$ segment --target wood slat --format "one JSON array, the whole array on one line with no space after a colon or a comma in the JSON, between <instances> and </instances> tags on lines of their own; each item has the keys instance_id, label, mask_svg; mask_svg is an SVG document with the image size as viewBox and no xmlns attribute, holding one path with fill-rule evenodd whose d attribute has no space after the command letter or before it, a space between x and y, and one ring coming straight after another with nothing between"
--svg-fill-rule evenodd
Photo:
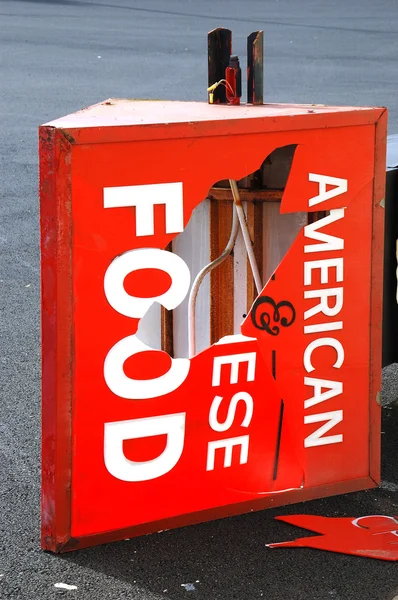
<instances>
[{"instance_id":1,"label":"wood slat","mask_svg":"<svg viewBox=\"0 0 398 600\"><path fill-rule=\"evenodd\" d=\"M234 268L233 253L222 264L211 272L210 289L210 343L213 344L222 337L233 333L233 316L234 297L233 299ZM221 200L210 202L210 249L211 261L215 260L223 251L228 241L230 235L232 223L232 202L229 200Z\"/></svg>"},{"instance_id":2,"label":"wood slat","mask_svg":"<svg viewBox=\"0 0 398 600\"><path fill-rule=\"evenodd\" d=\"M232 47L232 34L231 30L224 28L217 28L208 33L208 87L225 78L225 71L228 65ZM214 104L224 104L227 102L225 89L224 85L219 85L214 91Z\"/></svg>"},{"instance_id":3,"label":"wood slat","mask_svg":"<svg viewBox=\"0 0 398 600\"><path fill-rule=\"evenodd\" d=\"M283 194L283 189L262 189L260 190L243 188L239 187L239 194L242 202L270 202L281 201ZM212 200L233 202L233 199L230 188L212 187L209 192L208 198Z\"/></svg>"},{"instance_id":4,"label":"wood slat","mask_svg":"<svg viewBox=\"0 0 398 600\"><path fill-rule=\"evenodd\" d=\"M254 203L252 202L247 204L247 223L251 241L252 239L254 253L260 274L263 274L263 205L260 203ZM247 258L247 312L249 311L251 306L258 295L252 273L249 260Z\"/></svg>"},{"instance_id":5,"label":"wood slat","mask_svg":"<svg viewBox=\"0 0 398 600\"><path fill-rule=\"evenodd\" d=\"M319 220L325 217L327 213L325 212L327 211L316 211L314 212L309 212L307 218L308 225Z\"/></svg>"},{"instance_id":6,"label":"wood slat","mask_svg":"<svg viewBox=\"0 0 398 600\"><path fill-rule=\"evenodd\" d=\"M167 309L161 306L161 347L163 351L168 353L170 357L174 357L173 329L173 311ZM172 252L172 242L166 248L166 250Z\"/></svg>"},{"instance_id":7,"label":"wood slat","mask_svg":"<svg viewBox=\"0 0 398 600\"><path fill-rule=\"evenodd\" d=\"M248 36L247 41L247 102L250 104L259 105L263 104L263 31L255 31Z\"/></svg>"}]
</instances>

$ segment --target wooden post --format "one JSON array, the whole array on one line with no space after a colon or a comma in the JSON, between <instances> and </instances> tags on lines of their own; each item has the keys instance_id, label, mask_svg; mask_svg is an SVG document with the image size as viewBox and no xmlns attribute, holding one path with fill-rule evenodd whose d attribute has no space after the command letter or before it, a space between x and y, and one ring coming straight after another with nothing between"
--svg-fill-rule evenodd
<instances>
[{"instance_id":1,"label":"wooden post","mask_svg":"<svg viewBox=\"0 0 398 600\"><path fill-rule=\"evenodd\" d=\"M225 71L228 65L232 49L232 34L231 30L224 28L217 28L208 33L208 87L225 78ZM219 85L214 91L213 103L218 104L223 103L227 103L225 85Z\"/></svg>"},{"instance_id":2,"label":"wooden post","mask_svg":"<svg viewBox=\"0 0 398 600\"><path fill-rule=\"evenodd\" d=\"M250 104L259 105L263 104L263 31L257 31L250 34L247 39L247 59L248 63L247 70L247 102Z\"/></svg>"},{"instance_id":3,"label":"wooden post","mask_svg":"<svg viewBox=\"0 0 398 600\"><path fill-rule=\"evenodd\" d=\"M168 353L170 357L174 357L174 351L173 328L173 311L167 309L161 306L161 347L163 351ZM166 250L172 252L172 243L170 242L166 248Z\"/></svg>"},{"instance_id":4,"label":"wooden post","mask_svg":"<svg viewBox=\"0 0 398 600\"><path fill-rule=\"evenodd\" d=\"M210 287L210 343L213 344L222 337L233 333L233 324L234 316L233 312L234 304L234 272L233 251L229 257L218 267L211 272ZM210 205L210 235L211 261L217 258L224 249L230 236L232 220L233 203L230 201L212 201Z\"/></svg>"}]
</instances>

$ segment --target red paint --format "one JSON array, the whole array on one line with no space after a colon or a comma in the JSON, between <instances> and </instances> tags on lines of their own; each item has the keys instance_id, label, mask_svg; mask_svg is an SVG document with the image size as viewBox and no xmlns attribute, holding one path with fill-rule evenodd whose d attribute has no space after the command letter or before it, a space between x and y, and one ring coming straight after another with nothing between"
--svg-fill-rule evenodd
<instances>
[{"instance_id":1,"label":"red paint","mask_svg":"<svg viewBox=\"0 0 398 600\"><path fill-rule=\"evenodd\" d=\"M378 515L373 515L358 517L332 518L310 515L291 515L276 517L276 519L313 531L321 535L297 539L292 541L269 544L270 548L283 547L305 547L390 561L398 561L398 517Z\"/></svg>"},{"instance_id":2,"label":"red paint","mask_svg":"<svg viewBox=\"0 0 398 600\"><path fill-rule=\"evenodd\" d=\"M169 289L171 282L170 276L165 272L158 269L142 269L133 272L127 275L124 281L124 287L128 294L140 297L152 298L150 297L161 295Z\"/></svg>"},{"instance_id":3,"label":"red paint","mask_svg":"<svg viewBox=\"0 0 398 600\"><path fill-rule=\"evenodd\" d=\"M380 387L380 329L372 325L380 322L381 258L382 237L385 130L385 114L382 109L344 109L285 106L228 107L194 103L160 103L116 101L99 105L40 128L43 325L43 446L42 547L59 551L255 509L372 486L378 478L379 408L375 396ZM191 359L187 376L176 389L134 400L109 381L124 381L122 373L136 380L135 388L168 373L173 364L165 352L139 352L125 361L120 375L112 366L108 380L103 367L120 341L135 335L140 320L113 306L114 281L106 291L105 278L114 275L124 259L141 249L164 249L179 233L167 232L167 215L178 216L175 208L167 213L164 206L154 206L153 233L138 234L146 219L136 219L137 208L120 204L105 208L104 189L183 182L183 227L215 181L240 178L255 170L276 147L298 144L281 209L286 212L345 208L344 217L322 227L322 232L344 240L344 249L308 254L304 246L318 243L301 232L261 295L257 324L269 320L269 326L281 328L276 336L254 326L252 309L242 326L242 333L253 339L224 340ZM171 415L184 415L182 455L168 472L148 480L127 481L113 475L105 462L104 437L107 424ZM316 299L305 297L307 291L344 286L344 303L339 314L324 321L341 320L344 328L326 333L344 348L344 362L335 368L336 350L323 345L310 354L315 371L307 373L302 360L307 347L320 334L304 334L304 327L318 323L317 316L304 319L305 313L316 305ZM142 299L173 289L173 279L156 263L126 275L117 300L124 290ZM164 431L152 436L126 440L121 444L127 463L154 460L167 448ZM321 185L309 179L309 173L348 180L348 189L332 199L309 208L309 198L316 197ZM343 410L343 418L324 435L343 436L339 442L305 448L305 440L324 424L320 421L305 422L325 412L337 415ZM305 377L342 381L343 393L305 408L314 388L304 383ZM334 268L328 269L328 284L321 283L319 269L313 269L311 284L304 285L304 263L325 258L344 260L344 280L339 282ZM220 356L255 355L254 377L248 360L239 362L235 383L230 365L222 364L218 378L214 374ZM216 444L235 439L229 467L227 451ZM221 398L214 422L210 416L216 397Z\"/></svg>"},{"instance_id":4,"label":"red paint","mask_svg":"<svg viewBox=\"0 0 398 600\"><path fill-rule=\"evenodd\" d=\"M148 378L156 378L166 373L170 368L171 364L171 360L168 354L164 352L153 350L155 351L144 353L139 353L126 359L124 366L124 371L127 376L133 379L144 380Z\"/></svg>"},{"instance_id":5,"label":"red paint","mask_svg":"<svg viewBox=\"0 0 398 600\"><path fill-rule=\"evenodd\" d=\"M257 338L269 369L272 369L272 350L277 352L277 383L288 408L295 416L295 422L303 424L303 418L331 412L343 411L343 420L326 435L343 435L343 442L307 448L304 453L306 486L325 484L342 478L351 479L362 477L368 473L369 450L366 432L369 427L369 408L367 403L349 401L345 399L366 397L368 392L369 346L369 328L362 326L369 321L369 304L357 301L370 290L370 270L362 268L357 252L357 240L371 240L371 205L372 185L365 185L362 191L348 205L343 218L321 230L344 240L344 249L340 251L304 253L304 247L315 243L306 237L302 230L275 273L275 280L270 280L260 296L268 295L277 301L288 300L295 307L296 319L290 327L282 327L279 335L273 336L255 327L249 314L242 327L243 334ZM304 297L309 291L343 287L343 306L338 315L330 317L319 314L304 320L304 313L317 304L317 300ZM343 393L303 410L305 403L313 396L313 386L304 385L304 377L342 382ZM343 282L336 281L336 268L328 269L328 284L321 284L319 269L312 269L312 285L304 285L303 261L318 261L324 259L343 259ZM336 360L336 350L328 345L314 350L312 357L314 371L307 373L303 367L303 357L311 342L328 338L335 340L340 344L344 352L344 361L340 369L333 366ZM304 327L323 323L327 325L342 322L342 329L303 335ZM305 440L326 421L303 425L303 436ZM370 248L364 243L361 250L370 253ZM358 336L348 335L348 331L362 333ZM359 435L352 435L355 430Z\"/></svg>"}]
</instances>

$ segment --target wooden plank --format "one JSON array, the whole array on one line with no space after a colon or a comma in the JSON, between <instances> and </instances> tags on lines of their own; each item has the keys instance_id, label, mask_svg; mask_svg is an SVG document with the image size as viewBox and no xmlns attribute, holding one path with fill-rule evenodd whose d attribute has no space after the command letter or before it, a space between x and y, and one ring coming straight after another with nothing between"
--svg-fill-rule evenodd
<instances>
[{"instance_id":1,"label":"wooden plank","mask_svg":"<svg viewBox=\"0 0 398 600\"><path fill-rule=\"evenodd\" d=\"M247 102L250 104L259 105L263 104L263 31L255 31L248 36L247 41Z\"/></svg>"},{"instance_id":2,"label":"wooden plank","mask_svg":"<svg viewBox=\"0 0 398 600\"><path fill-rule=\"evenodd\" d=\"M234 334L239 334L241 330L241 327L245 314L247 314L247 278L248 274L247 253L243 236L241 231L239 230L233 250L234 272ZM247 210L247 203L242 203L245 214Z\"/></svg>"},{"instance_id":3,"label":"wooden plank","mask_svg":"<svg viewBox=\"0 0 398 600\"><path fill-rule=\"evenodd\" d=\"M326 215L326 211L316 211L314 212L309 212L307 218L307 223L310 224L319 220L325 217Z\"/></svg>"},{"instance_id":4,"label":"wooden plank","mask_svg":"<svg viewBox=\"0 0 398 600\"><path fill-rule=\"evenodd\" d=\"M231 30L224 28L217 28L208 33L208 87L225 78L225 71L229 63L232 47L232 34ZM227 103L225 85L219 85L214 91L213 103L218 104Z\"/></svg>"},{"instance_id":5,"label":"wooden plank","mask_svg":"<svg viewBox=\"0 0 398 600\"><path fill-rule=\"evenodd\" d=\"M233 293L234 271L233 252L222 264L211 272L210 289L210 343L213 344L222 337L233 333L233 320L234 316L233 312L234 300ZM232 223L232 212L233 206L231 201L212 201L210 204L210 243L211 261L215 260L223 251L228 241L230 235Z\"/></svg>"},{"instance_id":6,"label":"wooden plank","mask_svg":"<svg viewBox=\"0 0 398 600\"><path fill-rule=\"evenodd\" d=\"M263 205L260 203L256 203L252 202L247 204L247 223L250 236L253 243L253 248L260 274L263 274ZM258 295L251 269L249 260L247 258L247 312L249 311L251 306Z\"/></svg>"},{"instance_id":7,"label":"wooden plank","mask_svg":"<svg viewBox=\"0 0 398 600\"><path fill-rule=\"evenodd\" d=\"M170 357L174 357L174 351L173 328L173 311L165 309L162 305L161 308L161 347L163 351L168 353ZM172 252L172 242L170 242L165 249L168 251Z\"/></svg>"},{"instance_id":8,"label":"wooden plank","mask_svg":"<svg viewBox=\"0 0 398 600\"><path fill-rule=\"evenodd\" d=\"M281 201L283 194L283 189L251 189L239 187L239 194L242 202L270 202ZM209 192L208 198L212 200L227 201L233 202L231 191L229 186L225 188L217 187L212 187Z\"/></svg>"}]
</instances>

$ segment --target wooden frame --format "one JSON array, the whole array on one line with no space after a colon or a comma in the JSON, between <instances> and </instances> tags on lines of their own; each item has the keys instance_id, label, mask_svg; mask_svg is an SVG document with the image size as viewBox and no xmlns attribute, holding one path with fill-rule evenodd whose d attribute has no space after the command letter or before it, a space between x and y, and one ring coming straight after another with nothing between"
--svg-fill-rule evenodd
<instances>
[{"instance_id":1,"label":"wooden frame","mask_svg":"<svg viewBox=\"0 0 398 600\"><path fill-rule=\"evenodd\" d=\"M211 273L210 304L211 302L210 337L211 343L215 343L224 336L233 334L234 312L234 279L233 250L231 256L219 267ZM212 187L207 198L210 200L210 258L211 262L221 254L229 238L232 220L232 195L229 188L219 187ZM264 202L281 202L283 194L283 189L274 190L264 189L256 190L239 187L240 196L242 201L247 203L247 225L253 245L256 261L261 274L263 269L263 212L262 207ZM161 339L162 349L171 356L175 356L173 344L173 313L161 307ZM247 259L247 290L246 313L258 296L251 270L249 260ZM321 211L308 213L308 224L324 217L326 213ZM171 243L167 249L172 252Z\"/></svg>"}]
</instances>

